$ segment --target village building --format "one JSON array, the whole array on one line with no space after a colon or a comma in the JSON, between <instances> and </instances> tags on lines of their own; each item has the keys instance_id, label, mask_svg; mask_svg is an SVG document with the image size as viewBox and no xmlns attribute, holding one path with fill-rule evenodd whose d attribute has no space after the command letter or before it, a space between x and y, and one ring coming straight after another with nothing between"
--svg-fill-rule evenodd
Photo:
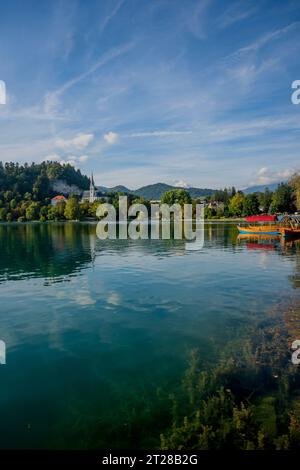
<instances>
[{"instance_id":1,"label":"village building","mask_svg":"<svg viewBox=\"0 0 300 470\"><path fill-rule=\"evenodd\" d=\"M100 199L104 199L107 200L108 198L104 196L103 195L102 191L97 188L94 182L93 173L91 175L90 182L90 186L89 190L84 191L82 195L81 202L82 203L86 201L87 201L91 204Z\"/></svg>"},{"instance_id":2,"label":"village building","mask_svg":"<svg viewBox=\"0 0 300 470\"><path fill-rule=\"evenodd\" d=\"M55 206L60 203L66 203L67 201L67 199L62 195L58 195L54 197L51 200L51 205L54 206Z\"/></svg>"}]
</instances>

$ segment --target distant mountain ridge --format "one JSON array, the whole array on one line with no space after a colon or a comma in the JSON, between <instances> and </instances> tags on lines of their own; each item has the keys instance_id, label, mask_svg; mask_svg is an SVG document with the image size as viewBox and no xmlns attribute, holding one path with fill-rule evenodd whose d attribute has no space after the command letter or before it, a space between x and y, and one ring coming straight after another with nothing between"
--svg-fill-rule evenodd
<instances>
[{"instance_id":1,"label":"distant mountain ridge","mask_svg":"<svg viewBox=\"0 0 300 470\"><path fill-rule=\"evenodd\" d=\"M182 188L175 186L169 185L165 183L158 183L154 184L148 185L142 187L135 190L132 190L122 185L115 186L110 188L101 186L97 186L98 190L99 190L105 193L110 192L120 192L132 194L138 197L142 197L149 200L160 200L164 192L174 189L184 189L189 192L192 198L208 196L212 195L216 190L208 188L196 188L192 187L188 188Z\"/></svg>"},{"instance_id":2,"label":"distant mountain ridge","mask_svg":"<svg viewBox=\"0 0 300 470\"><path fill-rule=\"evenodd\" d=\"M257 192L264 192L267 187L270 191L275 191L280 183L273 183L271 184L259 185L248 187L242 190L244 194L249 194ZM285 180L284 182L286 182Z\"/></svg>"},{"instance_id":3,"label":"distant mountain ridge","mask_svg":"<svg viewBox=\"0 0 300 470\"><path fill-rule=\"evenodd\" d=\"M213 195L217 190L209 188L198 188L194 187L182 188L164 183L157 183L144 186L135 190L132 190L123 185L119 185L112 187L97 186L98 190L104 193L113 192L119 192L126 193L134 195L138 197L142 197L148 200L160 200L164 192L174 189L183 189L189 192L193 199L201 197L205 197ZM271 192L277 189L279 183L273 183L271 184L251 186L243 189L242 190L244 194L249 194L257 192L264 192L267 187Z\"/></svg>"}]
</instances>

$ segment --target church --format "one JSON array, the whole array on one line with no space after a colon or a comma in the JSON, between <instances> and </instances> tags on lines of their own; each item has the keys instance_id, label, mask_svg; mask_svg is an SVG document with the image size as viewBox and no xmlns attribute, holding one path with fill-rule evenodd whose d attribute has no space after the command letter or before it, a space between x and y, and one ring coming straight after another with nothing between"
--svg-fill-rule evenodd
<instances>
[{"instance_id":1,"label":"church","mask_svg":"<svg viewBox=\"0 0 300 470\"><path fill-rule=\"evenodd\" d=\"M93 174L92 172L90 179L90 189L86 191L83 192L81 202L90 201L88 202L93 203L101 198L102 199L106 199L101 190L100 190L96 187L94 181Z\"/></svg>"}]
</instances>

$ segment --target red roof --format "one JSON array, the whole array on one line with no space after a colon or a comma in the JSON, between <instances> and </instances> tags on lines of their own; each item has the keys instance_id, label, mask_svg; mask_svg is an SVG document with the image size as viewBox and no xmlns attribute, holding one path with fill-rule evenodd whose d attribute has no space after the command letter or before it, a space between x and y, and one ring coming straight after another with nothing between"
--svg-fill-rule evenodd
<instances>
[{"instance_id":1,"label":"red roof","mask_svg":"<svg viewBox=\"0 0 300 470\"><path fill-rule=\"evenodd\" d=\"M274 222L276 219L276 215L257 215L253 216L245 217L245 220L248 222Z\"/></svg>"},{"instance_id":2,"label":"red roof","mask_svg":"<svg viewBox=\"0 0 300 470\"><path fill-rule=\"evenodd\" d=\"M59 196L55 196L52 200L63 200L67 199L63 196L57 195Z\"/></svg>"}]
</instances>

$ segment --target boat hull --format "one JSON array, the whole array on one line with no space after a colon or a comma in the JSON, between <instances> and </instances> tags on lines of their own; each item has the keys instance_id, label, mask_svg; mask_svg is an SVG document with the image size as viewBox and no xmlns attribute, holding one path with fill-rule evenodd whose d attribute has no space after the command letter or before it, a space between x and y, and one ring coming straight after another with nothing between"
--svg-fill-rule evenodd
<instances>
[{"instance_id":1,"label":"boat hull","mask_svg":"<svg viewBox=\"0 0 300 470\"><path fill-rule=\"evenodd\" d=\"M280 235L279 227L275 226L272 227L268 226L253 226L245 227L237 226L237 228L240 234L259 235Z\"/></svg>"},{"instance_id":2,"label":"boat hull","mask_svg":"<svg viewBox=\"0 0 300 470\"><path fill-rule=\"evenodd\" d=\"M281 229L280 227L280 232L283 238L292 238L292 237L296 238L300 238L300 229L295 229L282 227Z\"/></svg>"}]
</instances>

